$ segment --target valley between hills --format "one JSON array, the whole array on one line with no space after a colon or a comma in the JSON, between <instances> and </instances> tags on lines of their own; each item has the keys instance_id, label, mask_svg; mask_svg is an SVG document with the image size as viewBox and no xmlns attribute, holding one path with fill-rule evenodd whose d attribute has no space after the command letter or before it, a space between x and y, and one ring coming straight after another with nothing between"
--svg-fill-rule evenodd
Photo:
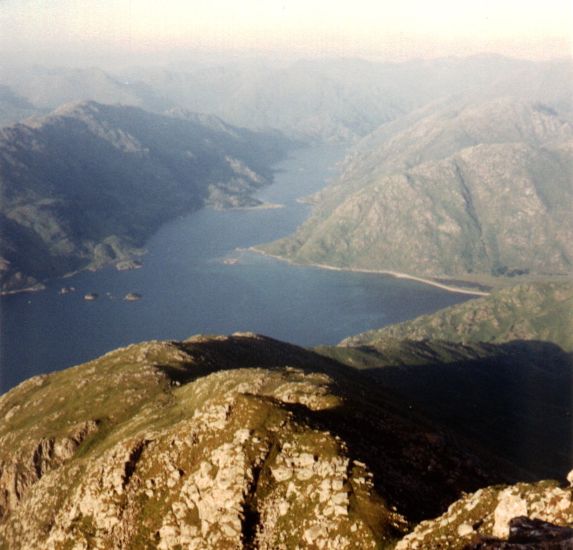
<instances>
[{"instance_id":1,"label":"valley between hills","mask_svg":"<svg viewBox=\"0 0 573 550\"><path fill-rule=\"evenodd\" d=\"M256 208L264 205L254 194L273 182L274 166L296 148L335 140L347 144L346 156L328 185L303 200L312 206L309 218L291 234L255 247L258 252L297 264L354 272L392 274L475 295L466 301L405 321L350 335L337 344L305 348L251 332L149 341L127 345L74 367L33 376L0 396L0 549L291 549L370 548L405 549L566 548L573 544L572 398L573 364L573 121L570 86L573 69L571 62L526 62L498 57L478 57L390 65L357 61L297 62L280 69L251 65L185 72L131 67L113 74L94 69L3 69L0 114L6 125L0 129L0 284L4 295L38 288L70 273L126 264L143 257L146 243L168 221L203 208Z\"/></svg>"}]
</instances>

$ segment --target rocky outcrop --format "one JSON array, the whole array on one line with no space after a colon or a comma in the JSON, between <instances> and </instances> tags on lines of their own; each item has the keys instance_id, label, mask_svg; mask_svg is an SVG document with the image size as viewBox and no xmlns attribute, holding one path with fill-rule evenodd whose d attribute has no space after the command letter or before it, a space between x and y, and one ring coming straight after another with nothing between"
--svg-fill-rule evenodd
<instances>
[{"instance_id":1,"label":"rocky outcrop","mask_svg":"<svg viewBox=\"0 0 573 550\"><path fill-rule=\"evenodd\" d=\"M37 440L27 438L14 454L10 454L8 458L0 459L0 521L13 510L15 510L30 488L49 472L63 465L73 457L79 447L84 441L98 430L98 422L94 420L87 420L69 428L66 434L59 437L43 437ZM0 448L4 449L3 456L17 440L14 433L9 433L0 437ZM20 405L15 405L3 416L7 422L19 413Z\"/></svg>"},{"instance_id":2,"label":"rocky outcrop","mask_svg":"<svg viewBox=\"0 0 573 550\"><path fill-rule=\"evenodd\" d=\"M369 500L373 489L370 472L364 467L353 466L342 443L329 433L304 427L282 406L274 391L264 392L265 386L276 385L279 395L286 391L290 396L288 403L298 403L292 397L298 383L283 380L283 374L260 371L232 373L244 380L236 385L228 372L214 374L195 384L194 392L197 397L208 394L211 388L226 384L228 389L219 399L209 399L194 411L191 417L165 429L122 440L100 456L84 463L77 486L64 495L59 489L73 485L74 469L59 468L46 478L46 468L53 470L57 465L48 461L56 455L53 443L45 440L38 447L31 462L37 469L32 495L17 494L3 532L11 548L60 548L73 539L77 548L107 547L116 548L136 547L139 543L161 548L203 548L255 546L262 548L292 547L291 541L303 541L317 548L330 548L333 540L338 548L375 547L379 535L359 512L351 508L350 499ZM318 378L292 370L288 376L300 378L302 400L315 410L336 405L336 401L308 391L310 385L330 381L324 376ZM40 523L33 520L37 508L48 509L53 505L54 514L49 535L44 538ZM407 524L399 514L389 512L380 501L380 515L388 515L387 531L398 532ZM269 404L269 397L278 402Z\"/></svg>"}]
</instances>

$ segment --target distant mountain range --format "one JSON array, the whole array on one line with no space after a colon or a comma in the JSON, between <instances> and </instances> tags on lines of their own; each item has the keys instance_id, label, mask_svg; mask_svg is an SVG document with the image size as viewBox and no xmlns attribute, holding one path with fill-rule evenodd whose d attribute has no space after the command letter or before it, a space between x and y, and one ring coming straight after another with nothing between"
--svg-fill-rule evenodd
<instances>
[{"instance_id":1,"label":"distant mountain range","mask_svg":"<svg viewBox=\"0 0 573 550\"><path fill-rule=\"evenodd\" d=\"M394 271L431 277L545 275L570 273L573 262L573 125L547 106L521 102L510 97L445 109L443 104L424 109L421 115L410 114L405 127L397 122L382 127L357 146L344 163L340 177L314 198L315 208L310 219L293 235L261 248L267 252L303 263L323 264L344 268Z\"/></svg>"},{"instance_id":2,"label":"distant mountain range","mask_svg":"<svg viewBox=\"0 0 573 550\"><path fill-rule=\"evenodd\" d=\"M167 220L209 204L216 207L256 205L251 193L272 179L270 165L278 160L291 143L275 133L259 133L233 127L212 116L197 115L179 110L168 115L151 114L135 107L101 105L93 101L63 106L46 117L33 119L0 130L0 287L3 292L32 287L47 278L131 258L160 225Z\"/></svg>"},{"instance_id":3,"label":"distant mountain range","mask_svg":"<svg viewBox=\"0 0 573 550\"><path fill-rule=\"evenodd\" d=\"M139 107L149 111L162 112L176 106L170 101L160 97L143 82L132 85L127 84L117 77L99 68L50 68L38 66L29 67L0 68L0 80L3 85L0 91L0 124L9 124L19 121L32 114L45 115L64 104L82 101L94 101L105 104L120 104ZM15 99L27 106L25 111L10 109L5 97L9 94L13 104Z\"/></svg>"},{"instance_id":4,"label":"distant mountain range","mask_svg":"<svg viewBox=\"0 0 573 550\"><path fill-rule=\"evenodd\" d=\"M130 68L112 73L96 68L0 68L0 81L16 96L27 102L41 113L71 101L84 100L131 105L158 112L177 107L216 115L233 124L254 129L276 128L300 140L347 140L364 136L386 122L394 120L429 103L463 97L477 102L506 95L526 101L543 102L564 113L572 113L571 87L573 79L573 64L569 61L534 62L484 55L465 58L451 58L400 63L378 63L355 59L302 60L280 64L268 61L248 62L235 60L231 63L185 69L151 68ZM2 111L0 98L0 123L14 122L27 113L17 110L11 113Z\"/></svg>"},{"instance_id":5,"label":"distant mountain range","mask_svg":"<svg viewBox=\"0 0 573 550\"><path fill-rule=\"evenodd\" d=\"M27 100L15 94L12 89L4 85L0 85L0 125L5 125L17 122L38 113L38 109Z\"/></svg>"}]
</instances>

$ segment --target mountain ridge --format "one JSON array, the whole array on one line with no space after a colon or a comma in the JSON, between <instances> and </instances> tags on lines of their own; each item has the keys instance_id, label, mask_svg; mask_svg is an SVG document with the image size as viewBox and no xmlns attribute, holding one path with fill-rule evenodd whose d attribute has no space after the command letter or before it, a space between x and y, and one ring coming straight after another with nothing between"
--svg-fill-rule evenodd
<instances>
[{"instance_id":1,"label":"mountain ridge","mask_svg":"<svg viewBox=\"0 0 573 550\"><path fill-rule=\"evenodd\" d=\"M548 104L560 111L570 113L572 109L570 94L573 71L569 60L538 62L484 55L464 58L447 58L396 63L383 63L354 59L301 60L285 63L260 60L253 60L200 64L176 68L130 67L109 72L95 67L81 69L50 67L0 68L1 80L19 97L28 102L41 113L73 100L94 99L101 102L130 104L155 112L178 107L215 114L236 125L256 129L274 128L305 141L354 140L363 137L383 123L397 119L417 108L452 95L462 95L471 100L480 101L506 95ZM6 113L6 120L11 122L26 114L16 109Z\"/></svg>"},{"instance_id":2,"label":"mountain ridge","mask_svg":"<svg viewBox=\"0 0 573 550\"><path fill-rule=\"evenodd\" d=\"M340 345L347 346L376 345L387 340L442 340L459 343L478 342L505 343L514 340L541 340L557 344L566 351L573 351L573 340L570 336L573 332L573 283L568 280L560 283L524 283L501 289L484 298L473 300L403 323L353 336L342 341Z\"/></svg>"},{"instance_id":3,"label":"mountain ridge","mask_svg":"<svg viewBox=\"0 0 573 550\"><path fill-rule=\"evenodd\" d=\"M384 546L400 548L435 547L442 540L457 550L484 537L500 536L505 540L518 503L521 514L563 526L573 520L572 489L550 482L506 484L523 478L524 473L428 417L418 404L391 390L368 370L356 370L322 355L252 333L237 333L230 336L196 336L182 342L146 342L115 350L86 364L29 379L0 398L0 548L66 547L66 540L86 546L137 548L213 547L227 545L240 548L315 547L366 548Z\"/></svg>"},{"instance_id":4,"label":"mountain ridge","mask_svg":"<svg viewBox=\"0 0 573 550\"><path fill-rule=\"evenodd\" d=\"M314 208L310 218L292 235L275 242L256 247L266 252L302 263L323 264L344 268L396 271L424 277L443 278L469 277L479 281L480 276L569 273L573 264L573 250L569 249L573 233L569 214L573 205L573 167L572 146L573 126L547 108L520 103L512 110L507 109L514 101L505 99L456 110L448 115L428 115L393 137L386 135L382 144L368 152L352 152L343 164L339 178L313 198ZM475 137L470 138L464 129L465 119L482 121L481 129L471 122ZM492 111L500 115L491 120ZM461 142L458 135L466 136Z\"/></svg>"}]
</instances>

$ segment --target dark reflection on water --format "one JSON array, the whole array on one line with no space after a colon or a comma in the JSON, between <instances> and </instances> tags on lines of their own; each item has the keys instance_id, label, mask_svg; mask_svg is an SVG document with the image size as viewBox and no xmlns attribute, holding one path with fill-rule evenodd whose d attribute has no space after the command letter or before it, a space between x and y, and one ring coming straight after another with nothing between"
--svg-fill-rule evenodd
<instances>
[{"instance_id":1,"label":"dark reflection on water","mask_svg":"<svg viewBox=\"0 0 573 550\"><path fill-rule=\"evenodd\" d=\"M275 209L222 211L204 210L167 224L148 243L143 269L119 273L113 269L80 274L71 279L51 282L45 292L5 297L1 299L1 344L0 391L4 391L30 376L86 361L119 346L148 339L182 339L197 333L228 333L236 331L254 331L305 346L334 343L351 334L407 319L468 299L465 295L451 293L416 283L372 274L347 273L295 266L235 249L269 241L288 234L307 217L309 209L295 200L319 189L333 173L333 167L343 154L343 147L331 145L298 151L277 167L276 183L258 195L264 200L285 205ZM121 299L128 292L141 293L144 299L127 303ZM58 295L60 287L74 285L76 293ZM100 298L92 302L83 301L83 294L97 292ZM229 257L239 259L235 264L223 263Z\"/></svg>"}]
</instances>

